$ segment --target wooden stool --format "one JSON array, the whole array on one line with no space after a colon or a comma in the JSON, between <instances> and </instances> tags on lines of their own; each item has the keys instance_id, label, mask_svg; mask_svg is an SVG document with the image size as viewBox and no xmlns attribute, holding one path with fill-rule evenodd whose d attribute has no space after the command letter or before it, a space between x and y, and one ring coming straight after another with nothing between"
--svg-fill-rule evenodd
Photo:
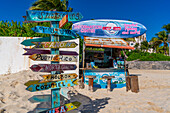
<instances>
[{"instance_id":1,"label":"wooden stool","mask_svg":"<svg viewBox=\"0 0 170 113\"><path fill-rule=\"evenodd\" d=\"M89 75L84 77L89 78L89 90L93 92L93 81L95 77L96 79L96 76Z\"/></svg>"},{"instance_id":2,"label":"wooden stool","mask_svg":"<svg viewBox=\"0 0 170 113\"><path fill-rule=\"evenodd\" d=\"M126 76L126 91L131 90L133 92L138 93L139 91L138 77L137 75L128 75L130 76Z\"/></svg>"},{"instance_id":3,"label":"wooden stool","mask_svg":"<svg viewBox=\"0 0 170 113\"><path fill-rule=\"evenodd\" d=\"M107 79L107 91L111 91L111 79L116 77L114 76L103 76L102 79Z\"/></svg>"}]
</instances>

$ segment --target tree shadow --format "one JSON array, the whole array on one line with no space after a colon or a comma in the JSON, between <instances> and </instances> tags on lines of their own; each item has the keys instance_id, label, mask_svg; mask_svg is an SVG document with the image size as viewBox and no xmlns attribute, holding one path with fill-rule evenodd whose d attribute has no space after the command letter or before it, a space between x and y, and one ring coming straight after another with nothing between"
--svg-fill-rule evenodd
<instances>
[{"instance_id":1,"label":"tree shadow","mask_svg":"<svg viewBox=\"0 0 170 113\"><path fill-rule=\"evenodd\" d=\"M81 93L76 94L72 92L73 93L69 93L71 98L70 100L69 100L65 98L61 95L61 99L59 100L62 100L61 106L62 105L72 102L77 101L81 103L80 107L76 109L69 112L67 113L78 113L76 112L85 113L98 113L100 109L106 108L105 107L105 105L108 104L108 100L111 99L107 97L105 98L93 100L87 96L80 94ZM48 102L42 102L36 106L36 108L34 108L34 110L27 113L36 113L36 110L38 109L40 110L42 108L51 108L51 103L50 101Z\"/></svg>"}]
</instances>

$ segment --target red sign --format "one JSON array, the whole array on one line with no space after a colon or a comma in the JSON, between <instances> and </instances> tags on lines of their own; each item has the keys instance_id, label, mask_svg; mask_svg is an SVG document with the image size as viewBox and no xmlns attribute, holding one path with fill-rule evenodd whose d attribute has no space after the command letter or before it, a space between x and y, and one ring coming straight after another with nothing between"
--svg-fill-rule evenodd
<instances>
[{"instance_id":1,"label":"red sign","mask_svg":"<svg viewBox=\"0 0 170 113\"><path fill-rule=\"evenodd\" d=\"M68 15L66 15L61 19L63 20L60 20L59 24L59 28L62 28L68 21Z\"/></svg>"}]
</instances>

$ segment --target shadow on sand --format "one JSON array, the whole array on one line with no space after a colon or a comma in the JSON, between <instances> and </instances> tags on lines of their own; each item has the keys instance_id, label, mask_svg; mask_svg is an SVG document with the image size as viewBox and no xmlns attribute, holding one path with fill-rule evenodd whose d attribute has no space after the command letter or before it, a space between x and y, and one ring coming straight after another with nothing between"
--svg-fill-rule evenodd
<instances>
[{"instance_id":1,"label":"shadow on sand","mask_svg":"<svg viewBox=\"0 0 170 113\"><path fill-rule=\"evenodd\" d=\"M69 100L64 99L64 97L62 96L60 97L62 101L61 105L65 105L64 104L72 102L77 101L81 102L81 106L78 108L74 110L67 112L68 113L98 113L100 109L106 108L105 107L105 105L108 104L108 101L110 98L105 97L107 98L93 100L86 96L78 93L76 96L75 93L70 93L70 95L71 99ZM45 108L49 108L51 107L51 103L49 102L40 102L42 103L38 104L36 108L32 111L28 112L29 113L36 113L37 108L38 109Z\"/></svg>"}]
</instances>

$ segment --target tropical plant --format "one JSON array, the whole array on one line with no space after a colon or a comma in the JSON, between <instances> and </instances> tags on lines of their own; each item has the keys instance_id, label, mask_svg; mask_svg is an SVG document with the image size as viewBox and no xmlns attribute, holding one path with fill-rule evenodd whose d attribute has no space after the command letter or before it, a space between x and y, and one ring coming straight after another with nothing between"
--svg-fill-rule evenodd
<instances>
[{"instance_id":1,"label":"tropical plant","mask_svg":"<svg viewBox=\"0 0 170 113\"><path fill-rule=\"evenodd\" d=\"M147 41L143 41L143 43L142 41L140 47L141 51L145 50L148 51L149 47L149 45Z\"/></svg>"},{"instance_id":2,"label":"tropical plant","mask_svg":"<svg viewBox=\"0 0 170 113\"><path fill-rule=\"evenodd\" d=\"M37 1L33 3L31 7L28 9L33 10L42 10L51 11L49 10L57 11L72 12L73 8L69 7L68 9L68 0L62 0L64 1L58 0L37 0Z\"/></svg>"},{"instance_id":3,"label":"tropical plant","mask_svg":"<svg viewBox=\"0 0 170 113\"><path fill-rule=\"evenodd\" d=\"M134 47L136 48L134 49L139 49L139 43L136 43Z\"/></svg>"},{"instance_id":4,"label":"tropical plant","mask_svg":"<svg viewBox=\"0 0 170 113\"><path fill-rule=\"evenodd\" d=\"M161 28L164 28L169 34L170 32L170 24L166 24L168 25L165 25Z\"/></svg>"},{"instance_id":5,"label":"tropical plant","mask_svg":"<svg viewBox=\"0 0 170 113\"><path fill-rule=\"evenodd\" d=\"M158 52L158 48L161 43L162 42L160 42L158 37L153 37L150 41L151 48L153 48L153 49L157 54Z\"/></svg>"}]
</instances>

